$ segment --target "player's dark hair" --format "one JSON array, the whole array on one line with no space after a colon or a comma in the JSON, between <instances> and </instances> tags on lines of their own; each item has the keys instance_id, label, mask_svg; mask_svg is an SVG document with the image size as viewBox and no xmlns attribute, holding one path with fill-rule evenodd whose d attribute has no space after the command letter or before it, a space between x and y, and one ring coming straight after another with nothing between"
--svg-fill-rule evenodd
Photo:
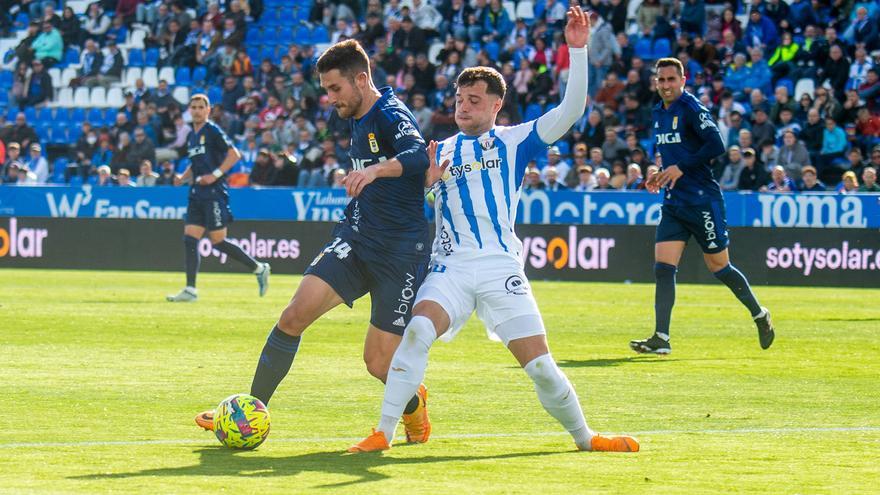
<instances>
[{"instance_id":1,"label":"player's dark hair","mask_svg":"<svg viewBox=\"0 0 880 495\"><path fill-rule=\"evenodd\" d=\"M362 72L366 73L369 79L371 76L369 64L369 58L366 52L360 44L354 38L335 44L326 50L319 58L316 65L319 74L324 74L335 69L339 70L340 74L353 82L356 75Z\"/></svg>"},{"instance_id":2,"label":"player's dark hair","mask_svg":"<svg viewBox=\"0 0 880 495\"><path fill-rule=\"evenodd\" d=\"M662 58L657 61L655 65L655 72L664 67L676 67L679 76L684 76L684 68L682 62L676 58L668 57L666 58Z\"/></svg>"},{"instance_id":3,"label":"player's dark hair","mask_svg":"<svg viewBox=\"0 0 880 495\"><path fill-rule=\"evenodd\" d=\"M197 93L197 94L192 95L190 99L190 104L191 104L195 101L202 101L206 106L210 107L210 103L209 99L207 95L201 93Z\"/></svg>"},{"instance_id":4,"label":"player's dark hair","mask_svg":"<svg viewBox=\"0 0 880 495\"><path fill-rule=\"evenodd\" d=\"M502 76L497 70L487 67L470 67L463 70L456 80L456 87L462 87L471 86L480 81L487 83L487 93L496 95L503 99L507 89L506 84Z\"/></svg>"}]
</instances>

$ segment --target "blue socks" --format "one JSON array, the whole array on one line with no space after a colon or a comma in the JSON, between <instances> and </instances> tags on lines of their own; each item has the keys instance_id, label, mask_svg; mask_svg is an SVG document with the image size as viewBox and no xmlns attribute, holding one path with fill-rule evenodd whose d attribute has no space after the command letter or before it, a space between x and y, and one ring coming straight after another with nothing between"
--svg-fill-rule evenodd
<instances>
[{"instance_id":1,"label":"blue socks","mask_svg":"<svg viewBox=\"0 0 880 495\"><path fill-rule=\"evenodd\" d=\"M276 326L271 331L263 348L251 387L251 394L261 400L264 404L268 403L280 383L288 373L298 349L301 337L288 335Z\"/></svg>"},{"instance_id":2,"label":"blue socks","mask_svg":"<svg viewBox=\"0 0 880 495\"><path fill-rule=\"evenodd\" d=\"M729 263L726 267L714 273L715 277L729 287L734 294L748 309L753 317L761 313L761 308L756 299L745 276L735 267Z\"/></svg>"},{"instance_id":3,"label":"blue socks","mask_svg":"<svg viewBox=\"0 0 880 495\"><path fill-rule=\"evenodd\" d=\"M231 258L247 266L252 270L256 269L258 264L256 260L241 249L241 247L224 239L223 241L217 244L214 244L214 247L221 252L226 254Z\"/></svg>"},{"instance_id":4,"label":"blue socks","mask_svg":"<svg viewBox=\"0 0 880 495\"><path fill-rule=\"evenodd\" d=\"M675 302L676 279L675 279L677 267L661 262L656 262L654 268L656 281L655 290L655 333L663 335L668 340L672 309Z\"/></svg>"},{"instance_id":5,"label":"blue socks","mask_svg":"<svg viewBox=\"0 0 880 495\"><path fill-rule=\"evenodd\" d=\"M196 280L196 276L199 269L200 259L198 248L199 239L185 234L183 238L185 249L185 257L186 283L187 287L191 287L195 288Z\"/></svg>"}]
</instances>

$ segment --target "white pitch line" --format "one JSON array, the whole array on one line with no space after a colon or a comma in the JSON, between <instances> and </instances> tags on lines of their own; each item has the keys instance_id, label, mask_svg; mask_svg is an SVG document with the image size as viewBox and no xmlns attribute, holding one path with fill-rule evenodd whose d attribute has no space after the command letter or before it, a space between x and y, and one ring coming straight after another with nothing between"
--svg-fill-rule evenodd
<instances>
[{"instance_id":1,"label":"white pitch line","mask_svg":"<svg viewBox=\"0 0 880 495\"><path fill-rule=\"evenodd\" d=\"M849 432L880 432L880 426L862 426L860 427L794 427L760 428L716 429L690 430L651 430L627 432L627 434L639 436L650 436L696 434L753 434L757 433L774 434ZM46 448L51 447L94 447L117 446L176 445L204 445L207 440L183 439L161 439L157 440L90 441L74 442L38 442L0 443L0 449ZM468 439L503 438L546 436L565 436L566 432L548 432L479 433L467 434L432 435L432 439ZM272 443L323 443L360 441L360 437L313 437L309 438L273 438ZM401 435L398 439L404 439Z\"/></svg>"}]
</instances>

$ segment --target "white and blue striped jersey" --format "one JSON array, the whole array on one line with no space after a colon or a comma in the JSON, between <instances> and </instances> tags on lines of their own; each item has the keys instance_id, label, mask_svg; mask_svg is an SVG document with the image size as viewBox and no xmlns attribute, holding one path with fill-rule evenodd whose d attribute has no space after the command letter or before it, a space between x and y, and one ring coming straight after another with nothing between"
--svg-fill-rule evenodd
<instances>
[{"instance_id":1,"label":"white and blue striped jersey","mask_svg":"<svg viewBox=\"0 0 880 495\"><path fill-rule=\"evenodd\" d=\"M448 159L451 163L442 178L435 187L436 234L433 247L435 259L443 258L464 260L487 254L506 254L521 261L522 244L514 232L514 224L521 195L523 179L528 162L547 149L548 145L539 137L535 120L511 127L496 127L479 136L468 136L460 132L440 143L437 150L437 163L441 164Z\"/></svg>"}]
</instances>

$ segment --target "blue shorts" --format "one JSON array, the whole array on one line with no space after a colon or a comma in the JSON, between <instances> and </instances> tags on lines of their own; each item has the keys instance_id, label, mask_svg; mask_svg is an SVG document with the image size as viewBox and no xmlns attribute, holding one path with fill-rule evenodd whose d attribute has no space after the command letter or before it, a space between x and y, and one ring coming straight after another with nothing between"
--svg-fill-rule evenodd
<instances>
[{"instance_id":1,"label":"blue shorts","mask_svg":"<svg viewBox=\"0 0 880 495\"><path fill-rule=\"evenodd\" d=\"M717 201L702 205L682 206L662 205L661 219L656 231L655 242L676 241L688 241L691 236L695 238L705 254L712 254L720 252L727 248L729 240L726 222L724 201Z\"/></svg>"},{"instance_id":2,"label":"blue shorts","mask_svg":"<svg viewBox=\"0 0 880 495\"><path fill-rule=\"evenodd\" d=\"M372 302L370 323L378 329L401 336L411 317L416 295L427 273L427 263L416 263L396 262L392 258L385 262L366 260L358 254L358 245L340 237L336 237L321 251L306 270L304 275L315 275L328 283L350 308L354 301L369 292Z\"/></svg>"},{"instance_id":3,"label":"blue shorts","mask_svg":"<svg viewBox=\"0 0 880 495\"><path fill-rule=\"evenodd\" d=\"M227 200L223 199L202 199L190 198L185 218L185 223L204 227L209 231L213 231L222 229L228 226L234 220Z\"/></svg>"}]
</instances>

